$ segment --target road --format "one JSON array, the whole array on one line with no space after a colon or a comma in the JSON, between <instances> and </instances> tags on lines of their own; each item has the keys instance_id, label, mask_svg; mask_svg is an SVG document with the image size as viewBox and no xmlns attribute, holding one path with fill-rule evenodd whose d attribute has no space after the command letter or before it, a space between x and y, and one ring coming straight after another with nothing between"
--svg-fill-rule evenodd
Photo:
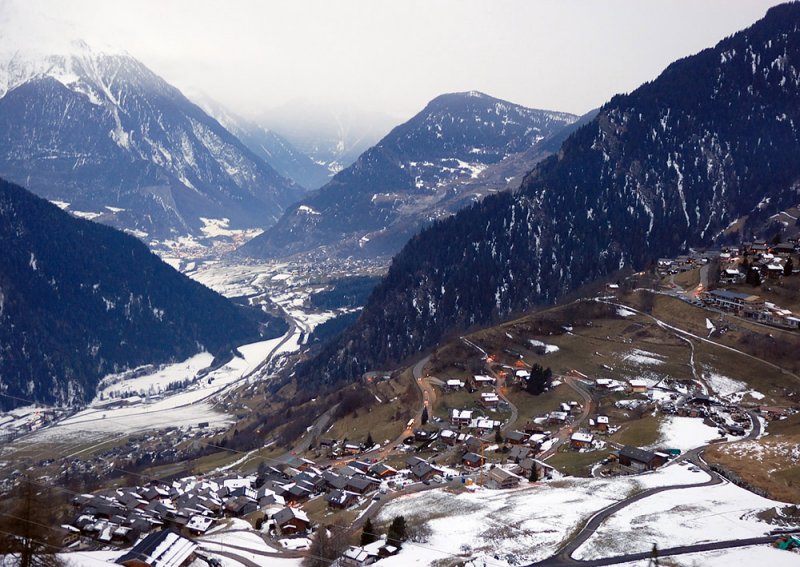
<instances>
[{"instance_id":1,"label":"road","mask_svg":"<svg viewBox=\"0 0 800 567\"><path fill-rule=\"evenodd\" d=\"M581 397L583 401L583 407L582 412L573 424L563 426L557 432L555 436L555 441L547 451L537 456L538 460L544 460L552 456L563 443L567 442L576 428L588 418L592 411L593 403L591 395L585 388L580 380L574 376L560 375L556 377L565 383L578 393Z\"/></svg>"},{"instance_id":2,"label":"road","mask_svg":"<svg viewBox=\"0 0 800 567\"><path fill-rule=\"evenodd\" d=\"M651 488L609 506L595 513L580 529L578 533L568 540L562 548L552 557L530 565L555 567L562 566L591 566L608 565L645 559L651 556L649 552L602 559L593 561L580 561L572 558L572 554L580 548L597 530L607 518L636 502L665 491L704 487L717 485L727 481L710 469L702 458L702 454L707 446L703 446L688 451L673 461L669 466L677 466L680 461L687 461L701 469L711 477L706 482L683 485L673 485ZM678 554L751 545L750 540L729 540L731 541L702 544L659 550L659 555ZM749 414L752 424L751 432L743 439L756 439L761 433L761 422L752 410ZM771 542L773 538L754 538L757 543ZM716 545L722 545L722 547L712 547Z\"/></svg>"}]
</instances>

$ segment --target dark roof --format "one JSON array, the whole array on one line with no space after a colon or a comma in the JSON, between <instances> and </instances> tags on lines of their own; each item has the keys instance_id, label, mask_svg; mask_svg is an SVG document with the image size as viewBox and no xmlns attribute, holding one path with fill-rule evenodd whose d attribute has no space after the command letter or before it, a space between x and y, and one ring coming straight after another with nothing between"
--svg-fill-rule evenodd
<instances>
[{"instance_id":1,"label":"dark roof","mask_svg":"<svg viewBox=\"0 0 800 567\"><path fill-rule=\"evenodd\" d=\"M479 463L482 461L482 457L479 455L475 453L470 452L465 454L464 455L462 459L462 460L467 462L474 463Z\"/></svg>"},{"instance_id":2,"label":"dark roof","mask_svg":"<svg viewBox=\"0 0 800 567\"><path fill-rule=\"evenodd\" d=\"M297 514L293 508L287 507L281 510L273 515L272 518L278 526L281 526L287 522L293 519L298 519L302 521L307 521L304 517Z\"/></svg>"},{"instance_id":3,"label":"dark roof","mask_svg":"<svg viewBox=\"0 0 800 567\"><path fill-rule=\"evenodd\" d=\"M193 541L169 530L163 530L148 535L137 544L127 553L117 559L115 563L122 564L127 561L134 560L156 567L168 567L180 565L194 550L197 546Z\"/></svg>"},{"instance_id":4,"label":"dark roof","mask_svg":"<svg viewBox=\"0 0 800 567\"><path fill-rule=\"evenodd\" d=\"M527 436L526 434L518 431L512 431L507 434L505 438L509 440L520 441L526 438Z\"/></svg>"},{"instance_id":5,"label":"dark roof","mask_svg":"<svg viewBox=\"0 0 800 567\"><path fill-rule=\"evenodd\" d=\"M649 451L635 447L629 446L624 446L619 452L620 457L624 456L641 463L650 463L655 456L654 452Z\"/></svg>"}]
</instances>

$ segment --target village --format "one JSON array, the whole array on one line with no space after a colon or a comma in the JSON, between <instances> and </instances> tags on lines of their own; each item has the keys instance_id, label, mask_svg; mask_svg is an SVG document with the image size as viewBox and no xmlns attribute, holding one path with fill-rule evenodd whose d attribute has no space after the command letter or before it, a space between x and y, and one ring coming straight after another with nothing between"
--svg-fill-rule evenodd
<instances>
[{"instance_id":1,"label":"village","mask_svg":"<svg viewBox=\"0 0 800 567\"><path fill-rule=\"evenodd\" d=\"M701 477L709 469L696 457L702 448L730 441L760 438L771 422L787 419L799 411L797 404L764 402L764 394L710 370L653 371L675 364L659 345L665 338L636 339L644 334L641 313L620 303L621 285L607 284L604 296L586 301L601 309L608 322L560 323L532 333L512 325L492 332L500 338L463 338L455 343L461 350L449 358L438 352L416 365L412 372L368 372L359 386L379 403L364 414L392 404L404 387L416 390L420 410L390 427L402 432L373 440L370 420L348 419L350 429L309 431L307 445L279 456L247 458L246 464L198 473L182 463L211 449L219 428L202 420L129 436L124 443L93 452L92 457L41 461L55 479L82 478L84 488L71 499L71 519L60 527L65 550L119 550L118 563L150 564L152 550L173 550L172 559L159 565L182 567L196 560L219 565L221 533L242 530L257 538L256 553L264 557L299 558L308 553L320 531L341 530L347 544L339 563L344 566L364 566L397 554L403 543L381 537L365 545L356 545L367 521L376 518L385 505L402 497L440 489L448 492L509 491L573 476L601 479L628 478L673 464ZM757 270L765 283L796 279L798 245L794 243L780 246L752 245L747 247L659 260L656 270L664 293L707 311L707 337L726 331L717 321L726 316L796 331L798 318L788 309L745 291L749 271ZM22 412L4 419L6 430L17 437L63 417L54 410ZM3 479L3 490L13 490L26 475L18 469ZM576 367L566 366L579 350L585 356ZM589 336L608 350L590 352ZM94 490L105 479L114 479L115 488ZM108 408L128 404L124 397L107 401ZM146 475L155 465L162 467L157 478ZM719 281L713 284L712 270L719 268Z\"/></svg>"}]
</instances>

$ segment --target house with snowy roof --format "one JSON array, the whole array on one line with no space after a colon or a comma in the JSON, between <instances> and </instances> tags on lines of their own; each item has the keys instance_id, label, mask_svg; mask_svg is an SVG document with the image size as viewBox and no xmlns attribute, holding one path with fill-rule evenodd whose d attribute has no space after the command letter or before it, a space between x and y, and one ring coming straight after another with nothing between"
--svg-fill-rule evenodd
<instances>
[{"instance_id":1,"label":"house with snowy roof","mask_svg":"<svg viewBox=\"0 0 800 567\"><path fill-rule=\"evenodd\" d=\"M116 563L129 567L186 567L194 560L197 543L170 530L164 530L152 533L144 538L129 551L116 560Z\"/></svg>"}]
</instances>

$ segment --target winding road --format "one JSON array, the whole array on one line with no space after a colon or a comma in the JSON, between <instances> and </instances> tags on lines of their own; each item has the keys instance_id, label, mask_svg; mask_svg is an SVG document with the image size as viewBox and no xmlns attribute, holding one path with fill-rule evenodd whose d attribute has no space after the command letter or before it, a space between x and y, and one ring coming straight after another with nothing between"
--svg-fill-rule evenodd
<instances>
[{"instance_id":1,"label":"winding road","mask_svg":"<svg viewBox=\"0 0 800 567\"><path fill-rule=\"evenodd\" d=\"M651 552L638 553L592 560L573 560L572 555L592 537L606 519L623 509L639 501L659 493L674 490L708 487L728 482L710 468L701 457L706 445L688 451L673 461L669 466L677 466L680 461L687 461L703 470L711 478L706 482L682 485L670 485L648 489L602 509L589 518L576 534L565 543L553 557L528 565L547 567L590 567L630 562L650 558ZM767 543L773 541L775 537L762 537L713 542L658 550L660 557ZM749 414L752 424L751 432L743 439L757 439L761 433L761 422L752 410Z\"/></svg>"}]
</instances>

